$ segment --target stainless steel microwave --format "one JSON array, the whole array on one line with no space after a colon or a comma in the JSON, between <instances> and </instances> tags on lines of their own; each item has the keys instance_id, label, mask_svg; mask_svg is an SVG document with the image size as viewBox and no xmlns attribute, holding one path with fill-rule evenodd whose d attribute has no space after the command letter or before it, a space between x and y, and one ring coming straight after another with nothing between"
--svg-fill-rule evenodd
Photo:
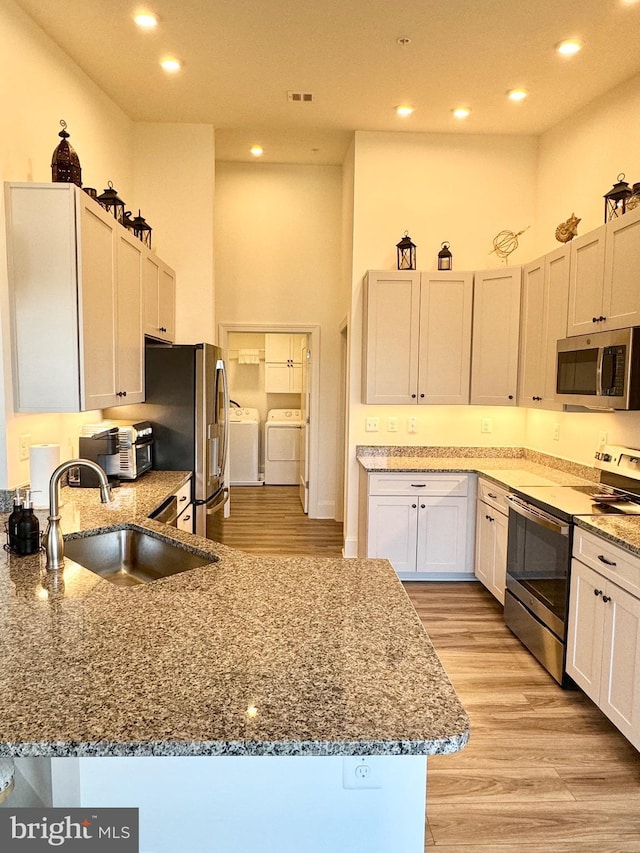
<instances>
[{"instance_id":1,"label":"stainless steel microwave","mask_svg":"<svg viewBox=\"0 0 640 853\"><path fill-rule=\"evenodd\" d=\"M598 409L640 410L640 327L603 332L557 340L556 399L562 403Z\"/></svg>"}]
</instances>

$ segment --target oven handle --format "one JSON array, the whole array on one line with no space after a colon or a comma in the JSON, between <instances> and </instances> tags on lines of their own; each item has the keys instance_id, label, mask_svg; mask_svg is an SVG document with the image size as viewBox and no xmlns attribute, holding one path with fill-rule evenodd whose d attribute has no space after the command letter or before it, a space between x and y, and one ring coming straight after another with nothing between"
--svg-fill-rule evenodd
<instances>
[{"instance_id":1,"label":"oven handle","mask_svg":"<svg viewBox=\"0 0 640 853\"><path fill-rule=\"evenodd\" d=\"M527 504L520 501L512 495L507 495L506 501L514 511L529 520L563 536L567 537L569 534L569 525L563 524L556 519Z\"/></svg>"}]
</instances>

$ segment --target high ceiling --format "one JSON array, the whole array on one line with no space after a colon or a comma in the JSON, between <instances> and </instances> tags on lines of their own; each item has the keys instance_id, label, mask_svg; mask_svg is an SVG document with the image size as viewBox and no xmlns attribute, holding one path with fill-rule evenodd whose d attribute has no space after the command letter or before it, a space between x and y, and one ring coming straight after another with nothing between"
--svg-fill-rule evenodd
<instances>
[{"instance_id":1,"label":"high ceiling","mask_svg":"<svg viewBox=\"0 0 640 853\"><path fill-rule=\"evenodd\" d=\"M151 0L147 5L161 20L154 32L142 32L133 22L133 13L143 8L130 0L17 0L18 4L134 121L211 123L215 126L217 159L250 160L250 145L262 144L265 162L340 163L354 130L418 132L538 134L640 71L640 2L625 0L414 0ZM572 58L558 56L553 47L570 36L580 38L584 49ZM159 67L159 59L170 53L184 61L183 69L171 77ZM509 101L505 92L515 87L526 87L530 96L520 104ZM463 103L473 110L463 122L454 118L450 111ZM408 102L416 108L412 116L400 119L393 107ZM288 91L312 93L313 102L291 102ZM412 39L405 47L397 43L400 37Z\"/></svg>"}]
</instances>

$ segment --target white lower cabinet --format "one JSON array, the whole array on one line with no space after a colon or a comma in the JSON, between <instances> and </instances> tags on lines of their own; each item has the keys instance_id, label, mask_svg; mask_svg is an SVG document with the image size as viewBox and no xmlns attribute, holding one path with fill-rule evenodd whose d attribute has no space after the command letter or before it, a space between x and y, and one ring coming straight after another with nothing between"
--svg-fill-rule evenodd
<instances>
[{"instance_id":1,"label":"white lower cabinet","mask_svg":"<svg viewBox=\"0 0 640 853\"><path fill-rule=\"evenodd\" d=\"M366 509L361 515L361 556L387 558L401 577L417 579L470 579L473 571L473 540L475 476L466 474L393 474L377 473L368 475Z\"/></svg>"},{"instance_id":2,"label":"white lower cabinet","mask_svg":"<svg viewBox=\"0 0 640 853\"><path fill-rule=\"evenodd\" d=\"M508 512L505 500L508 492L486 480L479 478L478 483L478 496L476 510L475 576L503 605L505 596L507 555Z\"/></svg>"},{"instance_id":3,"label":"white lower cabinet","mask_svg":"<svg viewBox=\"0 0 640 853\"><path fill-rule=\"evenodd\" d=\"M636 748L640 749L640 560L600 538L583 531L576 531L572 560L566 670L574 680Z\"/></svg>"}]
</instances>

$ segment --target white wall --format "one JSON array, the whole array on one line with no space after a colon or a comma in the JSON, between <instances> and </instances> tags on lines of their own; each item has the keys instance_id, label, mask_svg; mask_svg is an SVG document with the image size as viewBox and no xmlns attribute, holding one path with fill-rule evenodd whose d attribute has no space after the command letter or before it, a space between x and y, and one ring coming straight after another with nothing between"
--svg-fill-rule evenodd
<instances>
[{"instance_id":1,"label":"white wall","mask_svg":"<svg viewBox=\"0 0 640 853\"><path fill-rule=\"evenodd\" d=\"M341 297L341 168L331 166L290 166L259 163L218 163L216 169L216 319L219 324L243 324L247 326L320 325L320 390L318 399L320 436L319 466L317 471L318 513L321 517L333 517L335 512L336 468L336 440L338 401L339 333L340 311L345 302Z\"/></svg>"},{"instance_id":2,"label":"white wall","mask_svg":"<svg viewBox=\"0 0 640 853\"><path fill-rule=\"evenodd\" d=\"M511 259L511 264L528 260L534 244L537 141L534 137L478 136L357 132L355 141L353 249L349 393L349 432L347 454L347 492L345 526L345 553L350 556L356 554L358 487L358 467L354 457L356 444L521 445L525 437L526 412L518 409L467 407L374 407L361 404L362 298L362 278L367 269L396 269L396 244L407 229L417 247L417 269L437 269L437 253L444 239L451 243L454 269L480 269L500 266L497 257L491 253L493 237L503 229L518 231L530 226ZM365 416L380 415L382 432L365 433ZM386 433L386 417L391 414L399 416L401 429L396 433ZM492 434L480 434L480 418L490 415L494 428ZM408 434L405 422L410 415L418 417L418 433Z\"/></svg>"},{"instance_id":3,"label":"white wall","mask_svg":"<svg viewBox=\"0 0 640 853\"><path fill-rule=\"evenodd\" d=\"M551 251L557 244L554 237L555 227L573 212L583 219L578 228L581 235L604 223L604 207L603 196L611 187L620 172L624 172L630 184L640 180L640 75L618 87L540 137L537 187L538 211L536 232L537 240L536 255ZM640 413L554 413L528 411L526 441L529 447L591 465L600 432L607 432L610 442L640 448ZM560 439L556 442L552 437L554 422L559 424Z\"/></svg>"},{"instance_id":4,"label":"white wall","mask_svg":"<svg viewBox=\"0 0 640 853\"><path fill-rule=\"evenodd\" d=\"M78 154L82 168L83 185L96 187L100 193L111 179L124 201L133 201L132 123L62 51L9 0L0 4L0 77L4 80L0 143L0 162L3 181L51 181L51 156L59 141L59 119L66 119L71 143ZM77 436L80 424L95 419L97 413L86 413L81 416L14 414L13 403L4 228L4 195L0 215L0 306L2 341L2 378L4 386L4 406L0 407L0 488L12 488L29 480L28 462L18 462L18 437L23 434L31 435L31 443L50 442L61 443L61 459L68 458L77 451ZM55 346L55 329L51 329L51 344Z\"/></svg>"},{"instance_id":5,"label":"white wall","mask_svg":"<svg viewBox=\"0 0 640 853\"><path fill-rule=\"evenodd\" d=\"M152 244L162 258L177 271L176 294L176 341L185 343L205 341L216 343L215 317L214 246L213 220L215 185L215 156L214 129L211 125L138 123L134 125L135 153L135 196L142 213L153 228Z\"/></svg>"}]
</instances>

